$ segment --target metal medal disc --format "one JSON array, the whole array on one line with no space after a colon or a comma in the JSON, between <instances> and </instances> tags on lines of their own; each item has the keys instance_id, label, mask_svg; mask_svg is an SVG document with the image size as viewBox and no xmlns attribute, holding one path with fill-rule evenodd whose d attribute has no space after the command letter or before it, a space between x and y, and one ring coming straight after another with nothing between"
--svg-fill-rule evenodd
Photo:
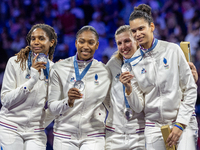
<instances>
[{"instance_id":1,"label":"metal medal disc","mask_svg":"<svg viewBox=\"0 0 200 150\"><path fill-rule=\"evenodd\" d=\"M130 108L125 108L124 111L125 118L128 120L132 119L134 114L133 110Z\"/></svg>"},{"instance_id":2,"label":"metal medal disc","mask_svg":"<svg viewBox=\"0 0 200 150\"><path fill-rule=\"evenodd\" d=\"M43 54L44 53L39 53L39 54L36 59L36 62L46 62L47 64L47 55Z\"/></svg>"},{"instance_id":3,"label":"metal medal disc","mask_svg":"<svg viewBox=\"0 0 200 150\"><path fill-rule=\"evenodd\" d=\"M83 81L79 80L74 83L74 88L76 88L80 90L81 91L83 91L85 86Z\"/></svg>"},{"instance_id":4,"label":"metal medal disc","mask_svg":"<svg viewBox=\"0 0 200 150\"><path fill-rule=\"evenodd\" d=\"M130 63L124 63L122 66L121 71L124 72L130 72L132 69L132 67Z\"/></svg>"}]
</instances>

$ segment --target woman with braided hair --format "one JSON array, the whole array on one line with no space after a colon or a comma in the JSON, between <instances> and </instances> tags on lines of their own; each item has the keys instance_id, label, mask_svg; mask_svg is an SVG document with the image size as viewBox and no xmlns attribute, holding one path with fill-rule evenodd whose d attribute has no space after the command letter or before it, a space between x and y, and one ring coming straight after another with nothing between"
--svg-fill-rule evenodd
<instances>
[{"instance_id":1,"label":"woman with braided hair","mask_svg":"<svg viewBox=\"0 0 200 150\"><path fill-rule=\"evenodd\" d=\"M28 43L28 46L21 50L16 56L11 57L8 62L6 68L4 76L1 94L1 99L2 107L0 113L0 143L1 149L6 150L12 150L16 148L22 150L46 150L46 135L44 131L45 125L46 111L44 108L47 98L47 89L49 69L53 64L52 60L55 47L57 43L57 35L52 27L48 25L44 24L35 24L31 29L28 34L26 38Z\"/></svg>"}]
</instances>

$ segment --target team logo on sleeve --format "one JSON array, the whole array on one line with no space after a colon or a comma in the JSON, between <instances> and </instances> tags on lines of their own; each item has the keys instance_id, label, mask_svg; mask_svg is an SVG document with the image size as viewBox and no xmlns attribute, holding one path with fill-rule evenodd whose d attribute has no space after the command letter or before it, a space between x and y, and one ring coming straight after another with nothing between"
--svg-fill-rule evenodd
<instances>
[{"instance_id":1,"label":"team logo on sleeve","mask_svg":"<svg viewBox=\"0 0 200 150\"><path fill-rule=\"evenodd\" d=\"M165 57L163 60L165 69L169 69L169 65L167 63L167 59Z\"/></svg>"},{"instance_id":2,"label":"team logo on sleeve","mask_svg":"<svg viewBox=\"0 0 200 150\"><path fill-rule=\"evenodd\" d=\"M146 71L144 67L141 71L141 74L145 74L146 72Z\"/></svg>"},{"instance_id":3,"label":"team logo on sleeve","mask_svg":"<svg viewBox=\"0 0 200 150\"><path fill-rule=\"evenodd\" d=\"M95 85L99 85L98 76L99 75L95 74L95 82L94 80Z\"/></svg>"},{"instance_id":4,"label":"team logo on sleeve","mask_svg":"<svg viewBox=\"0 0 200 150\"><path fill-rule=\"evenodd\" d=\"M75 82L76 81L74 77L71 77L70 82Z\"/></svg>"}]
</instances>

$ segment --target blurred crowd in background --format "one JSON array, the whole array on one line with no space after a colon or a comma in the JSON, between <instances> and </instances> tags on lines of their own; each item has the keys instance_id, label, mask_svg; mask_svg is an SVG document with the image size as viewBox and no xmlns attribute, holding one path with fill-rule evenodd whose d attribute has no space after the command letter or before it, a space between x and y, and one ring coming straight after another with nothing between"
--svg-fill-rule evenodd
<instances>
[{"instance_id":1,"label":"blurred crowd in background","mask_svg":"<svg viewBox=\"0 0 200 150\"><path fill-rule=\"evenodd\" d=\"M72 56L76 53L75 44L75 36L77 31L84 25L91 25L96 29L100 37L99 41L100 45L94 56L98 60L106 63L117 49L114 39L114 33L118 27L125 24L129 24L129 16L135 7L142 3L150 5L152 9L152 14L156 28L154 33L156 38L179 44L182 41L190 41L190 46L192 61L196 67L200 78L200 0L120 0L1 0L0 3L0 89L3 79L3 75L8 59L18 53L21 49L27 45L26 40L26 36L33 24L40 23L45 23L52 26L55 30L58 36L58 44L54 56L54 62ZM46 129L48 137L48 144L47 149L51 150L53 141L52 128L53 123ZM200 124L200 79L197 82L198 88L198 96L196 108L197 117ZM200 145L200 140L198 140L198 145Z\"/></svg>"}]
</instances>

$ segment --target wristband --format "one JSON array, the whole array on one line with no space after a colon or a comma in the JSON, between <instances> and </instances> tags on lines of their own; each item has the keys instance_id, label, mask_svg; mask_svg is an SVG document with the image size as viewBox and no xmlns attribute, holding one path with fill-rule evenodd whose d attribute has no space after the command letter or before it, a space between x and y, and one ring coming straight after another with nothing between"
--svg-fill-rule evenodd
<instances>
[{"instance_id":1,"label":"wristband","mask_svg":"<svg viewBox=\"0 0 200 150\"><path fill-rule=\"evenodd\" d=\"M184 129L184 128L180 123L176 123L177 125Z\"/></svg>"},{"instance_id":2,"label":"wristband","mask_svg":"<svg viewBox=\"0 0 200 150\"><path fill-rule=\"evenodd\" d=\"M174 126L178 127L179 129L183 131L183 128L180 126L176 124Z\"/></svg>"}]
</instances>

